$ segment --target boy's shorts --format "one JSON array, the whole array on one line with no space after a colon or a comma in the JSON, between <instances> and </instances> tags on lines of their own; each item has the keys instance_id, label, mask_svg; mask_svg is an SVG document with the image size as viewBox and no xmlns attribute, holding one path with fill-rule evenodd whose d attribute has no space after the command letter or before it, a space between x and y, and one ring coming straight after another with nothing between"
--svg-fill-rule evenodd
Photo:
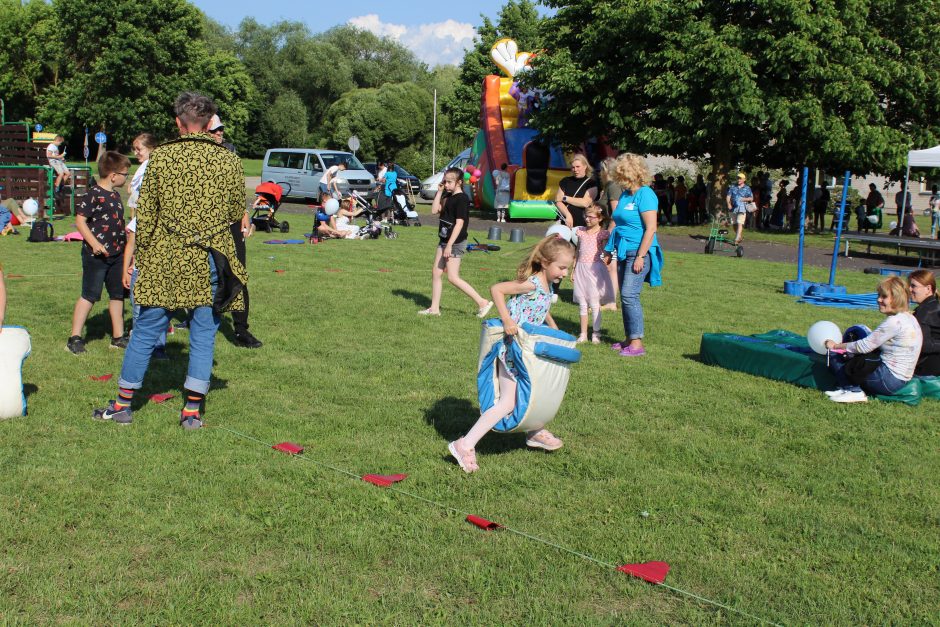
<instances>
[{"instance_id":1,"label":"boy's shorts","mask_svg":"<svg viewBox=\"0 0 940 627\"><path fill-rule=\"evenodd\" d=\"M735 212L734 215L734 224L739 225L744 225L746 221L747 213L745 212Z\"/></svg>"},{"instance_id":2,"label":"boy's shorts","mask_svg":"<svg viewBox=\"0 0 940 627\"><path fill-rule=\"evenodd\" d=\"M57 174L69 174L69 171L64 161L56 159L48 161L51 165Z\"/></svg>"},{"instance_id":3,"label":"boy's shorts","mask_svg":"<svg viewBox=\"0 0 940 627\"><path fill-rule=\"evenodd\" d=\"M81 252L82 258L82 290L81 297L89 302L94 303L100 300L102 287L106 286L110 300L123 300L125 293L122 281L123 265L123 255L119 254L108 257L95 256L83 243Z\"/></svg>"}]
</instances>

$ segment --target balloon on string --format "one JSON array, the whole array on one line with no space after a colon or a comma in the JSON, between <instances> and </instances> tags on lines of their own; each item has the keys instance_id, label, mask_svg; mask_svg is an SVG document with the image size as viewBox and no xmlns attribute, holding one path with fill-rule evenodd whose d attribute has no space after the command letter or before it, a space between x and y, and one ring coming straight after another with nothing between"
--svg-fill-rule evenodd
<instances>
[{"instance_id":1,"label":"balloon on string","mask_svg":"<svg viewBox=\"0 0 940 627\"><path fill-rule=\"evenodd\" d=\"M898 224L897 221L891 221L889 226L892 229L896 228Z\"/></svg>"},{"instance_id":2,"label":"balloon on string","mask_svg":"<svg viewBox=\"0 0 940 627\"><path fill-rule=\"evenodd\" d=\"M482 171L479 169L474 169L472 173L474 175L473 176L478 178L482 176Z\"/></svg>"},{"instance_id":3,"label":"balloon on string","mask_svg":"<svg viewBox=\"0 0 940 627\"><path fill-rule=\"evenodd\" d=\"M324 209L327 215L332 216L338 212L339 208L339 202L334 198L329 198L324 205Z\"/></svg>"},{"instance_id":4,"label":"balloon on string","mask_svg":"<svg viewBox=\"0 0 940 627\"><path fill-rule=\"evenodd\" d=\"M464 180L467 182L469 182L471 178L471 176L470 172L465 172L464 175Z\"/></svg>"},{"instance_id":5,"label":"balloon on string","mask_svg":"<svg viewBox=\"0 0 940 627\"><path fill-rule=\"evenodd\" d=\"M568 241L575 245L577 245L578 240L576 235L572 229L563 224L556 224L547 229L545 237L556 236Z\"/></svg>"},{"instance_id":6,"label":"balloon on string","mask_svg":"<svg viewBox=\"0 0 940 627\"><path fill-rule=\"evenodd\" d=\"M828 321L818 321L811 326L807 332L807 340L811 349L818 354L826 354L827 350L825 345L828 340L838 343L842 340L843 336L841 330L835 323Z\"/></svg>"},{"instance_id":7,"label":"balloon on string","mask_svg":"<svg viewBox=\"0 0 940 627\"><path fill-rule=\"evenodd\" d=\"M479 179L477 176L471 176L469 180L470 183L473 184L477 183Z\"/></svg>"},{"instance_id":8,"label":"balloon on string","mask_svg":"<svg viewBox=\"0 0 940 627\"><path fill-rule=\"evenodd\" d=\"M36 199L32 198L29 198L24 201L22 209L24 214L29 217L33 217L38 214L39 210L39 205Z\"/></svg>"}]
</instances>

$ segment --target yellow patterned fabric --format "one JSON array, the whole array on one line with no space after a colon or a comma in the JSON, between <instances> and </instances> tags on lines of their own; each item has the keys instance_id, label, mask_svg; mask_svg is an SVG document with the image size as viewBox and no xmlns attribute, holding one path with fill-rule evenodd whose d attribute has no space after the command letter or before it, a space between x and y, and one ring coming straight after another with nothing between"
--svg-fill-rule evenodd
<instances>
[{"instance_id":1,"label":"yellow patterned fabric","mask_svg":"<svg viewBox=\"0 0 940 627\"><path fill-rule=\"evenodd\" d=\"M192 133L158 147L151 154L140 192L137 210L136 245L136 266L138 273L134 294L135 302L143 306L176 309L213 305L207 247L217 250L227 258L235 275L247 286L247 271L236 257L230 225L242 219L246 208L244 176L240 159L233 153L215 142L210 134ZM244 309L243 296L239 295L228 308L240 311Z\"/></svg>"}]
</instances>

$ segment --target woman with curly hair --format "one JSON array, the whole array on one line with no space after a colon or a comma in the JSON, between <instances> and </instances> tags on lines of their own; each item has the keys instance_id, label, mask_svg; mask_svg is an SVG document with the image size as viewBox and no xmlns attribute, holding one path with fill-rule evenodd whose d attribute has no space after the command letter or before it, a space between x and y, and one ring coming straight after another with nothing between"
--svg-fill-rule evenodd
<instances>
[{"instance_id":1,"label":"woman with curly hair","mask_svg":"<svg viewBox=\"0 0 940 627\"><path fill-rule=\"evenodd\" d=\"M656 238L658 202L657 196L649 184L651 177L649 169L644 159L638 155L627 153L618 156L612 174L613 178L624 190L612 215L613 222L615 226L605 248L603 259L608 265L616 255L621 298L625 340L612 346L624 357L638 357L646 354L642 340L644 336L644 317L639 298L643 283L647 281L654 286L661 285L662 251Z\"/></svg>"}]
</instances>

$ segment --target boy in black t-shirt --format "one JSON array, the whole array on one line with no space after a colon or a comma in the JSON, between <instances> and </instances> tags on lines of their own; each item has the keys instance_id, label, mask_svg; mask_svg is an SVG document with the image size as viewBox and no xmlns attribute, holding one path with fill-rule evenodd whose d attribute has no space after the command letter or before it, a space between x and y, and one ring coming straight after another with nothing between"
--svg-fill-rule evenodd
<instances>
[{"instance_id":1,"label":"boy in black t-shirt","mask_svg":"<svg viewBox=\"0 0 940 627\"><path fill-rule=\"evenodd\" d=\"M126 183L130 163L127 157L117 152L107 151L99 161L97 184L91 187L76 206L76 226L84 240L81 252L83 274L81 295L77 301L74 309L71 333L66 348L75 355L85 352L85 342L80 335L93 305L100 299L103 285L107 287L109 302L108 308L112 325L111 348L127 348L127 339L124 335L123 307L124 301L124 288L122 283L123 259L126 237L123 206L119 193L114 189Z\"/></svg>"}]
</instances>

